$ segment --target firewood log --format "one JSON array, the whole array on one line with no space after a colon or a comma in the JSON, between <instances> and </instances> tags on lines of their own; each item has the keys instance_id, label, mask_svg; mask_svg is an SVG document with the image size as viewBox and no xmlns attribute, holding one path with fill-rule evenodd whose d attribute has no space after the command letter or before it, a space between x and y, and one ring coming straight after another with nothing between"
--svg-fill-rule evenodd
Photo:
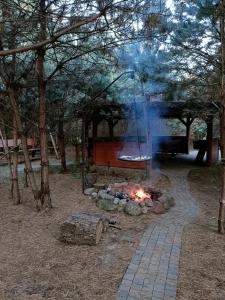
<instances>
[{"instance_id":1,"label":"firewood log","mask_svg":"<svg viewBox=\"0 0 225 300\"><path fill-rule=\"evenodd\" d=\"M98 244L102 234L103 228L103 221L101 217L96 215L93 215L85 213L79 213L72 215L65 221L64 221L60 227L60 240L69 243L77 244L78 245L94 245Z\"/></svg>"}]
</instances>

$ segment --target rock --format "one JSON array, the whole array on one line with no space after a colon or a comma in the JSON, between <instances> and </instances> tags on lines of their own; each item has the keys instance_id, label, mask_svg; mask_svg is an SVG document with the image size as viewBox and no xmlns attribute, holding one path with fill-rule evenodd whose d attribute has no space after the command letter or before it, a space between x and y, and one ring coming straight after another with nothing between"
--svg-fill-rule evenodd
<instances>
[{"instance_id":1,"label":"rock","mask_svg":"<svg viewBox=\"0 0 225 300\"><path fill-rule=\"evenodd\" d=\"M121 212L124 210L124 206L117 206L118 211Z\"/></svg>"},{"instance_id":2,"label":"rock","mask_svg":"<svg viewBox=\"0 0 225 300\"><path fill-rule=\"evenodd\" d=\"M102 191L102 189L98 191L98 197L101 197L101 195L106 194L107 194L107 191L103 189Z\"/></svg>"},{"instance_id":3,"label":"rock","mask_svg":"<svg viewBox=\"0 0 225 300\"><path fill-rule=\"evenodd\" d=\"M106 190L108 194L110 192L112 188L111 185L109 185Z\"/></svg>"},{"instance_id":4,"label":"rock","mask_svg":"<svg viewBox=\"0 0 225 300\"><path fill-rule=\"evenodd\" d=\"M153 201L151 200L148 200L144 201L145 206L150 207L154 206L153 205Z\"/></svg>"},{"instance_id":5,"label":"rock","mask_svg":"<svg viewBox=\"0 0 225 300\"><path fill-rule=\"evenodd\" d=\"M171 196L169 196L167 201L169 202L170 207L176 206L175 205L176 203L174 198Z\"/></svg>"},{"instance_id":6,"label":"rock","mask_svg":"<svg viewBox=\"0 0 225 300\"><path fill-rule=\"evenodd\" d=\"M159 201L162 203L165 203L166 202L168 197L164 195L163 195L159 197L158 200Z\"/></svg>"},{"instance_id":7,"label":"rock","mask_svg":"<svg viewBox=\"0 0 225 300\"><path fill-rule=\"evenodd\" d=\"M169 210L170 209L170 205L168 201L167 201L163 203L165 210Z\"/></svg>"},{"instance_id":8,"label":"rock","mask_svg":"<svg viewBox=\"0 0 225 300\"><path fill-rule=\"evenodd\" d=\"M103 193L99 195L98 196L98 197L106 200L112 200L113 201L114 200L114 196L111 195L107 193Z\"/></svg>"},{"instance_id":9,"label":"rock","mask_svg":"<svg viewBox=\"0 0 225 300\"><path fill-rule=\"evenodd\" d=\"M92 198L96 199L98 196L97 192L94 192L91 194Z\"/></svg>"},{"instance_id":10,"label":"rock","mask_svg":"<svg viewBox=\"0 0 225 300\"><path fill-rule=\"evenodd\" d=\"M84 190L84 194L86 195L90 195L95 192L96 192L96 189L94 188L88 188Z\"/></svg>"},{"instance_id":11,"label":"rock","mask_svg":"<svg viewBox=\"0 0 225 300\"><path fill-rule=\"evenodd\" d=\"M168 196L165 195L161 196L158 200L163 204L165 209L168 210L169 208L174 206L175 204L175 200L172 196Z\"/></svg>"},{"instance_id":12,"label":"rock","mask_svg":"<svg viewBox=\"0 0 225 300\"><path fill-rule=\"evenodd\" d=\"M93 187L97 189L97 191L104 190L106 186L104 183L97 182L93 184Z\"/></svg>"},{"instance_id":13,"label":"rock","mask_svg":"<svg viewBox=\"0 0 225 300\"><path fill-rule=\"evenodd\" d=\"M147 214L149 210L149 208L145 206L143 207L142 208L142 212L143 214Z\"/></svg>"},{"instance_id":14,"label":"rock","mask_svg":"<svg viewBox=\"0 0 225 300\"><path fill-rule=\"evenodd\" d=\"M163 203L162 203L159 201L153 201L153 207L150 208L150 211L156 214L161 214L165 213L165 209Z\"/></svg>"},{"instance_id":15,"label":"rock","mask_svg":"<svg viewBox=\"0 0 225 300\"><path fill-rule=\"evenodd\" d=\"M124 197L124 193L122 192L115 192L115 197L120 198L118 199L123 199Z\"/></svg>"},{"instance_id":16,"label":"rock","mask_svg":"<svg viewBox=\"0 0 225 300\"><path fill-rule=\"evenodd\" d=\"M119 202L119 206L123 206L126 205L127 201L127 199L121 199Z\"/></svg>"},{"instance_id":17,"label":"rock","mask_svg":"<svg viewBox=\"0 0 225 300\"><path fill-rule=\"evenodd\" d=\"M102 209L106 211L116 211L117 209L117 205L113 203L113 200L109 200L100 198L99 200L98 198L97 205L100 209Z\"/></svg>"},{"instance_id":18,"label":"rock","mask_svg":"<svg viewBox=\"0 0 225 300\"><path fill-rule=\"evenodd\" d=\"M122 187L128 185L128 183L126 182L122 182L120 183L114 183L113 187L117 187L115 188Z\"/></svg>"},{"instance_id":19,"label":"rock","mask_svg":"<svg viewBox=\"0 0 225 300\"><path fill-rule=\"evenodd\" d=\"M120 199L118 198L114 198L114 199L113 203L117 205L120 201Z\"/></svg>"},{"instance_id":20,"label":"rock","mask_svg":"<svg viewBox=\"0 0 225 300\"><path fill-rule=\"evenodd\" d=\"M133 216L137 216L141 214L142 213L142 209L139 205L139 204L133 201L128 201L125 206L124 211L128 214Z\"/></svg>"},{"instance_id":21,"label":"rock","mask_svg":"<svg viewBox=\"0 0 225 300\"><path fill-rule=\"evenodd\" d=\"M140 207L144 207L145 206L145 202L143 201L139 202L138 202L140 206Z\"/></svg>"}]
</instances>

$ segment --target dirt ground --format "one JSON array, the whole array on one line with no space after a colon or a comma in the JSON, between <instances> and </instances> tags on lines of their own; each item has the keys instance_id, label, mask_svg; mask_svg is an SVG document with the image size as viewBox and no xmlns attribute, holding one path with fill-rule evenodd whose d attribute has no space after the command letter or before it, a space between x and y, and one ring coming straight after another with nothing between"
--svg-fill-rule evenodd
<instances>
[{"instance_id":1,"label":"dirt ground","mask_svg":"<svg viewBox=\"0 0 225 300\"><path fill-rule=\"evenodd\" d=\"M80 179L72 174L60 174L56 173L50 175L51 191L54 208L49 212L35 213L31 192L29 188L22 188L23 205L13 206L10 201L7 181L0 180L0 299L34 300L47 299L61 300L66 299L88 299L97 300L114 299L120 282L144 230L150 222L160 216L151 214L133 217L120 213L108 213L99 210L91 199L82 195ZM58 241L59 224L68 216L77 212L87 212L100 213L118 221L121 231L111 228L105 233L97 246L80 246L65 244ZM160 189L168 188L169 184L168 179L161 176L157 183Z\"/></svg>"},{"instance_id":2,"label":"dirt ground","mask_svg":"<svg viewBox=\"0 0 225 300\"><path fill-rule=\"evenodd\" d=\"M191 191L194 197L199 201L200 209L200 215L196 222L185 227L185 228L182 240L182 248L180 264L180 272L178 284L178 292L177 299L182 300L190 299L191 300L225 300L225 236L217 233L218 202L220 190L220 179L218 167L212 168L200 167L202 168L190 170L189 177L189 182L191 187Z\"/></svg>"}]
</instances>

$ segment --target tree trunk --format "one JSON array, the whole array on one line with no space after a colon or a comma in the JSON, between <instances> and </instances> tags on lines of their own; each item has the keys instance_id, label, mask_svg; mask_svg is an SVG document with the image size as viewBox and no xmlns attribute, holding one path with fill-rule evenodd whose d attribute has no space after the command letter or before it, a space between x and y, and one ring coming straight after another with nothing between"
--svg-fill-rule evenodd
<instances>
[{"instance_id":1,"label":"tree trunk","mask_svg":"<svg viewBox=\"0 0 225 300\"><path fill-rule=\"evenodd\" d=\"M48 147L46 127L46 89L45 72L44 65L45 49L40 47L37 51L37 76L38 82L39 104L39 128L40 144L41 166L41 199L42 207L48 209L52 208L50 193L49 182L49 166L48 151ZM46 37L46 5L45 0L40 0L40 12L39 16L40 30L40 34L39 36L40 40L44 40Z\"/></svg>"},{"instance_id":2,"label":"tree trunk","mask_svg":"<svg viewBox=\"0 0 225 300\"><path fill-rule=\"evenodd\" d=\"M85 182L85 173L86 169L85 148L85 136L86 138L85 131L85 119L83 116L82 121L82 133L81 150L81 155L82 159L81 168L82 187L82 191L84 194L85 187L86 189Z\"/></svg>"},{"instance_id":3,"label":"tree trunk","mask_svg":"<svg viewBox=\"0 0 225 300\"><path fill-rule=\"evenodd\" d=\"M218 232L222 234L224 234L224 215L225 197L225 109L223 106L220 120L221 138L221 142L220 140L221 146L221 154L222 172L222 185L221 196L219 202L219 207L218 226Z\"/></svg>"},{"instance_id":4,"label":"tree trunk","mask_svg":"<svg viewBox=\"0 0 225 300\"><path fill-rule=\"evenodd\" d=\"M51 132L49 130L49 135L52 143L56 158L57 159L59 159L59 157L56 144L53 136Z\"/></svg>"},{"instance_id":5,"label":"tree trunk","mask_svg":"<svg viewBox=\"0 0 225 300\"><path fill-rule=\"evenodd\" d=\"M29 187L28 180L28 176L26 168L24 168L24 187L27 187L25 188Z\"/></svg>"},{"instance_id":6,"label":"tree trunk","mask_svg":"<svg viewBox=\"0 0 225 300\"><path fill-rule=\"evenodd\" d=\"M222 187L221 196L219 202L219 206L218 227L218 233L224 234L224 216L225 194L225 91L224 78L225 64L224 66L225 58L224 56L225 52L225 41L224 22L224 18L223 13L221 17L220 15L220 27L221 57L221 74L220 78L221 82L221 105L222 109L220 123L221 129L220 127L221 134L220 139L221 137L221 151L222 173ZM222 6L224 6L224 1L222 1Z\"/></svg>"},{"instance_id":7,"label":"tree trunk","mask_svg":"<svg viewBox=\"0 0 225 300\"><path fill-rule=\"evenodd\" d=\"M12 178L12 196L13 202L16 206L17 205L21 203L20 191L19 189L18 172L18 150L16 147L18 143L17 127L16 125L15 114L13 117L13 145L14 149L13 154L13 159Z\"/></svg>"},{"instance_id":8,"label":"tree trunk","mask_svg":"<svg viewBox=\"0 0 225 300\"><path fill-rule=\"evenodd\" d=\"M79 167L80 167L80 145L81 144L77 143L75 145L75 156L76 166Z\"/></svg>"},{"instance_id":9,"label":"tree trunk","mask_svg":"<svg viewBox=\"0 0 225 300\"><path fill-rule=\"evenodd\" d=\"M21 140L22 148L24 156L26 169L27 171L30 183L34 198L37 210L40 210L40 194L36 181L32 167L27 146L27 140L24 134L22 126L22 123L17 103L15 90L13 88L9 88L9 93L11 105L14 113L17 129L18 134Z\"/></svg>"},{"instance_id":10,"label":"tree trunk","mask_svg":"<svg viewBox=\"0 0 225 300\"><path fill-rule=\"evenodd\" d=\"M44 77L44 58L45 52L42 48L36 53L38 54L37 61L37 75L38 79L39 101L39 128L40 144L41 166L41 202L43 207L48 209L52 207L50 194L49 181L49 170L48 147L47 139L46 124L46 97L45 93L46 89L46 83Z\"/></svg>"},{"instance_id":11,"label":"tree trunk","mask_svg":"<svg viewBox=\"0 0 225 300\"><path fill-rule=\"evenodd\" d=\"M11 177L11 190L10 188L11 194L11 198L13 198L13 193L12 195L13 188L12 177L13 177L11 165L11 158L10 151L8 146L6 133L5 131L5 127L4 122L2 117L2 122L3 130L0 129L0 137L2 142L3 148L7 161L9 172L9 173Z\"/></svg>"},{"instance_id":12,"label":"tree trunk","mask_svg":"<svg viewBox=\"0 0 225 300\"><path fill-rule=\"evenodd\" d=\"M62 107L62 110L59 115L58 130L58 143L59 149L61 160L61 171L64 172L67 170L66 160L65 145L64 127L64 112Z\"/></svg>"}]
</instances>

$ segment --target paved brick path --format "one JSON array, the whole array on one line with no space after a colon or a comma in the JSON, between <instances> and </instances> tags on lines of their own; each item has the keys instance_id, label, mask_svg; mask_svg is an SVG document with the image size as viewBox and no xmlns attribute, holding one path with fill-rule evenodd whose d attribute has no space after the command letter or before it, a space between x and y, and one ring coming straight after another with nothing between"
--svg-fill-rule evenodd
<instances>
[{"instance_id":1,"label":"paved brick path","mask_svg":"<svg viewBox=\"0 0 225 300\"><path fill-rule=\"evenodd\" d=\"M192 197L189 190L189 186L187 182L187 175L190 169L172 169L163 171L170 179L172 187L171 195L176 199L176 206L164 215L161 215L157 221L146 230L136 251L126 271L118 291L117 300L132 300L141 299L145 300L150 299L155 300L160 299L169 300L176 299L176 295L177 281L179 269L179 259L181 247L181 239L184 226L194 220L198 213L198 206L196 202Z\"/></svg>"}]
</instances>

